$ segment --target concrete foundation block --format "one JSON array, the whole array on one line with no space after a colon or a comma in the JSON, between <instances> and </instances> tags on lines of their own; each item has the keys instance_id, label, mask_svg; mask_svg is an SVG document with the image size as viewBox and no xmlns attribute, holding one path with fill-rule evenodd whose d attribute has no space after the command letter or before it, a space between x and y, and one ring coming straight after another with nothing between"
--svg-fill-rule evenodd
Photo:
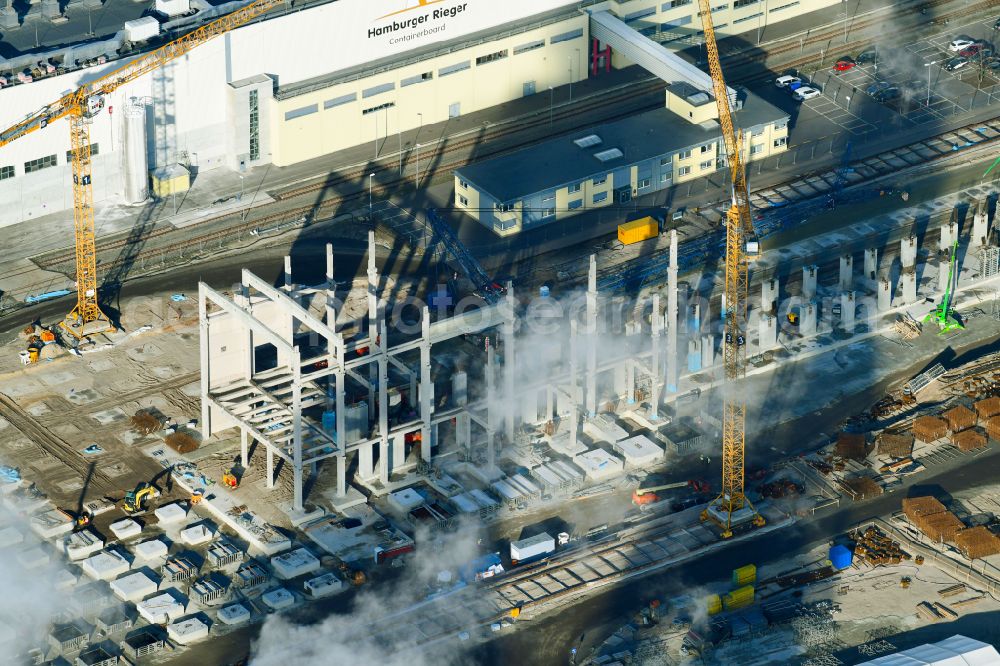
<instances>
[{"instance_id":1,"label":"concrete foundation block","mask_svg":"<svg viewBox=\"0 0 1000 666\"><path fill-rule=\"evenodd\" d=\"M818 267L815 265L803 266L802 285L802 297L807 300L811 300L815 298L817 289L817 283Z\"/></svg>"},{"instance_id":2,"label":"concrete foundation block","mask_svg":"<svg viewBox=\"0 0 1000 666\"><path fill-rule=\"evenodd\" d=\"M60 9L59 0L41 0L41 13L42 17L51 19L60 16L62 12Z\"/></svg>"},{"instance_id":3,"label":"concrete foundation block","mask_svg":"<svg viewBox=\"0 0 1000 666\"><path fill-rule=\"evenodd\" d=\"M701 337L701 363L703 368L711 368L714 364L714 337L711 335L706 335Z\"/></svg>"},{"instance_id":4,"label":"concrete foundation block","mask_svg":"<svg viewBox=\"0 0 1000 666\"><path fill-rule=\"evenodd\" d=\"M864 266L865 278L869 280L875 280L878 268L878 252L877 248L869 248L865 250L864 257Z\"/></svg>"},{"instance_id":5,"label":"concrete foundation block","mask_svg":"<svg viewBox=\"0 0 1000 666\"><path fill-rule=\"evenodd\" d=\"M900 260L904 269L914 268L916 264L917 246L917 238L913 235L901 240Z\"/></svg>"},{"instance_id":6,"label":"concrete foundation block","mask_svg":"<svg viewBox=\"0 0 1000 666\"><path fill-rule=\"evenodd\" d=\"M772 278L761 282L761 311L772 315L776 311L779 294L779 282L777 278Z\"/></svg>"},{"instance_id":7,"label":"concrete foundation block","mask_svg":"<svg viewBox=\"0 0 1000 666\"><path fill-rule=\"evenodd\" d=\"M943 251L949 251L958 237L958 225L956 221L949 221L941 226L939 244L939 249Z\"/></svg>"},{"instance_id":8,"label":"concrete foundation block","mask_svg":"<svg viewBox=\"0 0 1000 666\"><path fill-rule=\"evenodd\" d=\"M979 205L973 219L973 226L971 242L972 246L980 246L988 244L989 227L987 211L985 205Z\"/></svg>"},{"instance_id":9,"label":"concrete foundation block","mask_svg":"<svg viewBox=\"0 0 1000 666\"><path fill-rule=\"evenodd\" d=\"M817 309L816 305L813 301L809 301L800 307L800 322L799 326L800 332L804 335L814 335L817 330Z\"/></svg>"},{"instance_id":10,"label":"concrete foundation block","mask_svg":"<svg viewBox=\"0 0 1000 666\"><path fill-rule=\"evenodd\" d=\"M762 313L759 323L759 351L764 352L772 349L777 346L777 332L776 317Z\"/></svg>"},{"instance_id":11,"label":"concrete foundation block","mask_svg":"<svg viewBox=\"0 0 1000 666\"><path fill-rule=\"evenodd\" d=\"M884 312L890 309L892 300L892 292L891 283L888 278L883 277L879 280L877 288L877 307L880 312Z\"/></svg>"},{"instance_id":12,"label":"concrete foundation block","mask_svg":"<svg viewBox=\"0 0 1000 666\"><path fill-rule=\"evenodd\" d=\"M842 291L847 291L853 288L853 257L849 254L845 254L840 257L839 277L839 289Z\"/></svg>"},{"instance_id":13,"label":"concrete foundation block","mask_svg":"<svg viewBox=\"0 0 1000 666\"><path fill-rule=\"evenodd\" d=\"M688 372L697 372L702 369L701 362L701 343L700 339L688 340Z\"/></svg>"},{"instance_id":14,"label":"concrete foundation block","mask_svg":"<svg viewBox=\"0 0 1000 666\"><path fill-rule=\"evenodd\" d=\"M903 273L901 277L901 299L904 304L911 304L917 301L917 288L916 274L914 270L910 270Z\"/></svg>"},{"instance_id":15,"label":"concrete foundation block","mask_svg":"<svg viewBox=\"0 0 1000 666\"><path fill-rule=\"evenodd\" d=\"M19 19L15 10L9 7L0 8L0 28L9 29L17 28L19 24Z\"/></svg>"},{"instance_id":16,"label":"concrete foundation block","mask_svg":"<svg viewBox=\"0 0 1000 666\"><path fill-rule=\"evenodd\" d=\"M842 294L840 298L841 304L841 309L840 324L842 329L849 333L853 333L855 326L856 302L855 292L849 291Z\"/></svg>"}]
</instances>

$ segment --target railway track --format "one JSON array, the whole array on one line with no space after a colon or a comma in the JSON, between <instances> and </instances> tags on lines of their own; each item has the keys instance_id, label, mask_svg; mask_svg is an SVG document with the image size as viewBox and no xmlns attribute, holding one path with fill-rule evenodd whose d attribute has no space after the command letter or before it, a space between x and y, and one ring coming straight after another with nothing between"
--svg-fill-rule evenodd
<instances>
[{"instance_id":1,"label":"railway track","mask_svg":"<svg viewBox=\"0 0 1000 666\"><path fill-rule=\"evenodd\" d=\"M273 225L306 225L329 216L340 206L364 195L364 179L368 173L394 174L398 169L396 158L389 158L375 164L336 173L321 182L268 192L279 202L289 202L325 190L355 183L359 186L355 192L335 193L319 201L244 220L244 211L235 211L204 219L201 224L222 224L224 228L171 242L168 249L150 248L147 253L153 257L169 251L196 249ZM658 94L664 85L658 79L650 78L634 82L608 95L600 95L553 114L553 119L564 121L583 116L589 111L619 105L657 92L656 101L632 105L625 111L611 114L600 120L592 119L563 128L566 134L599 122L609 122L662 106ZM744 83L758 81L772 76L771 72L751 74L746 70L762 68L764 61L814 44L831 41L842 33L840 28L832 26L797 42L778 43L763 54L749 54L744 50L727 54L724 59L733 79ZM537 125L537 118L545 113L541 111L485 130L485 134L458 140L427 155L429 162L485 142L494 142L523 133ZM75 257L70 247L31 258L40 268L69 275L73 272ZM101 269L106 271L119 265L118 259L106 255L122 250L130 241L126 236L100 243ZM517 140L477 154L474 159L479 160L516 151L537 141L537 137L523 137ZM987 0L942 15L942 18L960 18L994 6L994 2ZM409 186L409 178L391 177L374 189L381 195ZM458 158L440 162L434 172L447 172L468 164L473 158ZM144 237L145 244L178 231L168 225L154 229ZM817 60L814 54L781 62L781 68L798 68ZM851 24L851 30L859 31L885 20L882 15L874 15ZM860 39L837 46L846 53L868 45L871 39ZM930 0L922 5L934 7L946 4L949 0ZM908 32L914 32L924 24L917 24Z\"/></svg>"},{"instance_id":2,"label":"railway track","mask_svg":"<svg viewBox=\"0 0 1000 666\"><path fill-rule=\"evenodd\" d=\"M0 392L0 415L31 441L79 475L81 480L86 479L90 465L82 456L81 452L38 423L13 400ZM90 480L93 495L108 492L113 486L111 479L96 466Z\"/></svg>"}]
</instances>

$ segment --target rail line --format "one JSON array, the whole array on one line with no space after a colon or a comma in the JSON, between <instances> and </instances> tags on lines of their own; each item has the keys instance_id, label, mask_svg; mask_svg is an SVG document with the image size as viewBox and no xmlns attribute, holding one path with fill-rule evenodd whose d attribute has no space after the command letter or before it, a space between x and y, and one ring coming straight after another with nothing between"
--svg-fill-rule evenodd
<instances>
[{"instance_id":1,"label":"rail line","mask_svg":"<svg viewBox=\"0 0 1000 666\"><path fill-rule=\"evenodd\" d=\"M339 206L363 195L363 187L354 192L335 194L320 201L244 220L245 211L234 211L203 219L201 225L240 219L238 224L226 224L224 228L172 242L168 248L149 248L148 255L155 256L174 251L202 247L213 242L244 235L256 229L284 223L307 225L324 218ZM352 182L361 183L366 173L391 173L397 170L395 159L387 158L374 164L335 174L321 182L286 190L277 189L268 193L279 202L289 202L297 198ZM628 84L611 95L597 95L593 99L556 112L553 117L564 120L582 116L585 111L608 107L659 91L664 84L653 77ZM459 140L427 154L430 164L435 159L485 141L495 141L530 129L544 110L518 118L519 123L505 128L506 123L485 130L486 134ZM803 48L799 43L779 44L758 57L743 51L727 54L725 60L737 60L730 69L738 70L759 66L768 58ZM73 270L74 256L70 248L50 252L31 258L40 268L69 275ZM613 114L601 120L592 119L563 129L562 134L569 133L598 122L608 122L662 106L658 100L651 104L638 104L623 112ZM537 139L526 138L477 154L475 160L514 152ZM994 5L992 1L983 1L941 16L947 18L966 16ZM400 177L382 183L374 189L383 195L388 191L398 191L400 185L408 185L409 177ZM125 237L101 243L98 250L101 255L106 255L124 247L129 241ZM839 28L831 28L802 40L802 45L822 42L840 34ZM472 158L458 158L436 165L433 172L449 171L469 163ZM163 226L152 230L144 239L145 243L178 231L172 226ZM815 61L817 56L812 54L783 63L780 67L796 67ZM852 25L851 30L861 30L882 21L879 16L872 16ZM843 50L850 51L869 44L871 39L862 39L840 45ZM118 266L119 262L113 257L102 256L101 266L103 270ZM758 76L740 77L738 73L733 78L743 82L760 80L772 76L769 72ZM929 0L926 5L930 7L946 4L949 0ZM918 24L910 32L923 26Z\"/></svg>"}]
</instances>

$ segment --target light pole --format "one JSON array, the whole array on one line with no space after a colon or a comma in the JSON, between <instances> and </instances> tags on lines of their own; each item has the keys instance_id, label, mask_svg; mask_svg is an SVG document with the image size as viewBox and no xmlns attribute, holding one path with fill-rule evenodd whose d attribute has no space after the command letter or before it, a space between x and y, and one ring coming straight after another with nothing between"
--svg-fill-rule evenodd
<instances>
[{"instance_id":1,"label":"light pole","mask_svg":"<svg viewBox=\"0 0 1000 666\"><path fill-rule=\"evenodd\" d=\"M241 184L240 193L238 199L238 201L242 201L242 200L244 193L244 177L241 173L239 176L240 180L240 186Z\"/></svg>"},{"instance_id":2,"label":"light pole","mask_svg":"<svg viewBox=\"0 0 1000 666\"><path fill-rule=\"evenodd\" d=\"M926 99L925 106L929 107L930 98L931 90L931 66L935 65L939 61L932 61L924 65L927 69L928 74L927 95Z\"/></svg>"},{"instance_id":3,"label":"light pole","mask_svg":"<svg viewBox=\"0 0 1000 666\"><path fill-rule=\"evenodd\" d=\"M568 68L569 76L569 101L572 101L572 93L573 71L573 61L572 56L567 56L569 64L569 70Z\"/></svg>"},{"instance_id":4,"label":"light pole","mask_svg":"<svg viewBox=\"0 0 1000 666\"><path fill-rule=\"evenodd\" d=\"M370 172L369 177L369 204L370 216L371 216L373 208L372 190L372 186L373 178L375 174Z\"/></svg>"},{"instance_id":5,"label":"light pole","mask_svg":"<svg viewBox=\"0 0 1000 666\"><path fill-rule=\"evenodd\" d=\"M421 144L417 143L415 144L416 152L416 164L415 183L415 187L419 188L420 173L419 164L419 156Z\"/></svg>"},{"instance_id":6,"label":"light pole","mask_svg":"<svg viewBox=\"0 0 1000 666\"><path fill-rule=\"evenodd\" d=\"M553 118L554 94L553 86L549 86L548 88L550 92L550 127L552 126Z\"/></svg>"}]
</instances>

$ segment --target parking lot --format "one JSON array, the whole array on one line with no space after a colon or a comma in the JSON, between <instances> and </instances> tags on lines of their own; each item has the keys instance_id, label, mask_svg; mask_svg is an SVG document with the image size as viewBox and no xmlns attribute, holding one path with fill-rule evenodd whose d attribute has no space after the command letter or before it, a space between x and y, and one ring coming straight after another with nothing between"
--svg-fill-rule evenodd
<instances>
[{"instance_id":1,"label":"parking lot","mask_svg":"<svg viewBox=\"0 0 1000 666\"><path fill-rule=\"evenodd\" d=\"M957 71L946 71L945 64L958 55L948 49L949 42L959 37L992 44L997 35L993 28L994 18L986 17L962 24L941 26L932 35L916 38L905 44L879 44L874 49L875 57L841 72L835 70L837 60L858 58L858 53L839 53L832 45L814 71L798 72L799 76L822 91L821 96L801 102L799 112L801 120L807 120L815 113L854 137L946 119L954 115L1000 103L1000 70L979 66L974 59ZM790 92L779 90L779 100Z\"/></svg>"}]
</instances>

